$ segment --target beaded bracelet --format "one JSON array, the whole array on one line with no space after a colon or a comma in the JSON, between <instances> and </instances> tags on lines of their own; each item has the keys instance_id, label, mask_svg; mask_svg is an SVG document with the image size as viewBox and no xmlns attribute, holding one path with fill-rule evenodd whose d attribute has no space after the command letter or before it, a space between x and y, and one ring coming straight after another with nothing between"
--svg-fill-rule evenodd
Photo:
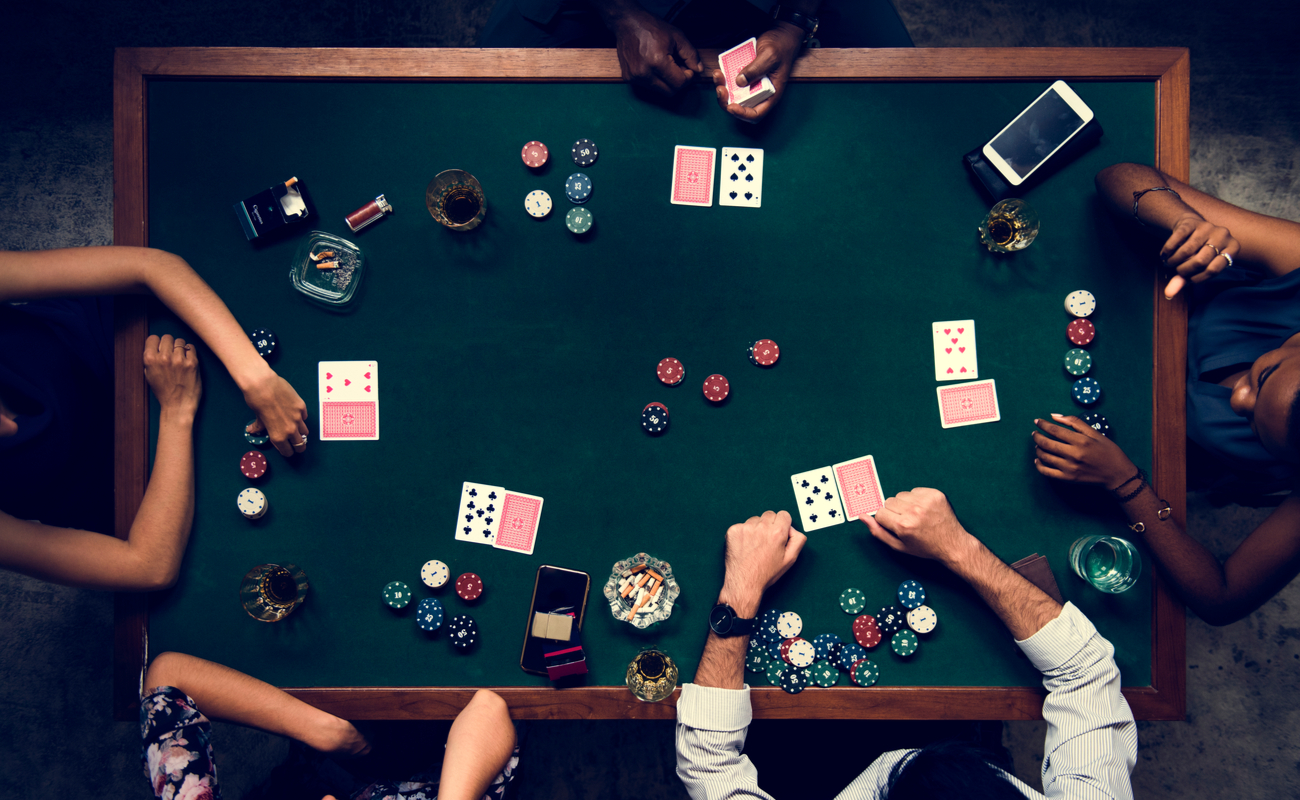
<instances>
[{"instance_id":1,"label":"beaded bracelet","mask_svg":"<svg viewBox=\"0 0 1300 800\"><path fill-rule=\"evenodd\" d=\"M1126 503L1131 500L1143 491L1149 485L1147 477L1145 473L1139 470L1141 481L1138 487L1130 493L1125 495L1117 495L1118 501L1122 504Z\"/></svg>"}]
</instances>

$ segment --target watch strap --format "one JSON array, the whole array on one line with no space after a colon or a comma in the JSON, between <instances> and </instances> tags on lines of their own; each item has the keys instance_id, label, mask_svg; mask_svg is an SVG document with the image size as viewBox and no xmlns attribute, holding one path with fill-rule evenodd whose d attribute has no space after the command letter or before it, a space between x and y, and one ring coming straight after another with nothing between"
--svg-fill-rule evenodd
<instances>
[{"instance_id":1,"label":"watch strap","mask_svg":"<svg viewBox=\"0 0 1300 800\"><path fill-rule=\"evenodd\" d=\"M785 9L779 4L772 6L771 14L774 21L788 23L805 30L804 45L808 44L816 33L819 27L819 19L796 11Z\"/></svg>"}]
</instances>

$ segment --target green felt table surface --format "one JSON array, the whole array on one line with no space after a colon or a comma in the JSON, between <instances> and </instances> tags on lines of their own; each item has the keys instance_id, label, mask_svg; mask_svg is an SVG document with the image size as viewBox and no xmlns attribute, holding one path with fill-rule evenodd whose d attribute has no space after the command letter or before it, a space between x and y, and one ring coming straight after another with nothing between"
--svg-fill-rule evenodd
<instances>
[{"instance_id":1,"label":"green felt table surface","mask_svg":"<svg viewBox=\"0 0 1300 800\"><path fill-rule=\"evenodd\" d=\"M1085 287L1098 297L1093 369L1114 434L1137 464L1150 464L1152 323L1150 270L1122 245L1093 188L1093 174L1114 161L1153 161L1154 95L1149 82L1078 83L1106 131L1100 144L1025 196L1041 214L1042 232L1030 249L1009 257L990 254L975 238L986 207L959 160L1043 90L1045 83L813 83L793 85L769 123L751 127L722 114L703 85L669 109L637 100L623 84L153 81L148 93L149 244L184 255L247 328L271 327L281 340L273 365L306 400L315 434L317 361L368 359L381 365L379 442L312 442L305 455L286 460L270 452L267 517L250 523L235 511L248 410L220 363L204 354L204 400L196 425L197 495L194 528L178 586L152 603L150 649L192 652L284 686L546 685L517 666L536 567L546 563L587 571L593 580L584 633L592 685L619 684L637 649L656 644L678 661L684 681L693 675L721 575L726 528L766 509L796 510L789 475L873 453L887 495L922 485L945 490L965 525L1008 562L1036 552L1048 555L1062 590L1114 644L1126 686L1150 683L1151 591L1149 573L1126 595L1104 596L1071 575L1065 559L1069 543L1083 534L1124 534L1121 517L1095 493L1053 483L1035 473L1029 436L1034 417L1077 412L1064 368L1067 293ZM940 566L890 552L855 522L819 530L764 605L801 613L806 635L852 632L837 597L848 586L866 591L869 611L890 603L901 580L920 580L940 621L908 661L877 649L881 685L1035 686L1040 678L978 596ZM668 200L673 145L763 147L766 158L762 209L674 207ZM965 317L977 320L980 377L996 379L1001 422L941 430L928 323ZM527 556L452 540L460 483L471 479L545 497L535 554ZM362 247L369 265L352 311L340 315L311 304L290 286L290 260L310 229L339 233ZM600 592L614 562L643 550L671 562L683 591L670 620L643 632L613 619ZM292 175L305 182L317 215L291 236L260 245L245 242L230 205ZM300 564L313 585L305 605L278 625L251 620L235 599L241 576L259 562ZM482 644L465 655L382 602L382 586L399 579L478 620ZM426 183L443 168L465 168L481 180L489 205L484 226L466 235L442 229L423 207ZM596 141L592 233L576 238L563 227L570 144L581 137ZM419 567L431 557L483 576L487 590L475 605L419 584ZM396 213L354 236L342 217L382 192ZM651 439L638 426L641 407L653 400L671 409L670 432ZM766 336L781 344L781 363L764 371L745 359L747 342ZM715 371L729 378L733 395L722 408L705 403L700 383ZM655 363L670 354L686 363L685 384L671 389L656 381ZM552 162L536 174L521 164L520 146L533 138L549 144ZM540 222L524 214L523 197L537 187L550 192L556 209ZM150 332L188 332L157 305Z\"/></svg>"}]
</instances>

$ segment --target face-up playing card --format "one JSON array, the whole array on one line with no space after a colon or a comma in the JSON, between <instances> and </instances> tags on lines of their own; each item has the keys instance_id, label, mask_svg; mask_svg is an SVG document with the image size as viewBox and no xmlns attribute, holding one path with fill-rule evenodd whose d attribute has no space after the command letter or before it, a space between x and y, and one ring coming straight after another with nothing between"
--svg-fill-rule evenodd
<instances>
[{"instance_id":1,"label":"face-up playing card","mask_svg":"<svg viewBox=\"0 0 1300 800\"><path fill-rule=\"evenodd\" d=\"M833 471L848 520L856 520L863 516L873 516L884 504L885 498L872 455L868 455L852 460L834 465Z\"/></svg>"},{"instance_id":2,"label":"face-up playing card","mask_svg":"<svg viewBox=\"0 0 1300 800\"><path fill-rule=\"evenodd\" d=\"M942 428L949 428L1001 420L994 381L992 379L937 387L938 399Z\"/></svg>"},{"instance_id":3,"label":"face-up playing card","mask_svg":"<svg viewBox=\"0 0 1300 800\"><path fill-rule=\"evenodd\" d=\"M712 195L716 148L685 146L677 145L674 150L674 158L670 202L676 204L708 207L712 205Z\"/></svg>"},{"instance_id":4,"label":"face-up playing card","mask_svg":"<svg viewBox=\"0 0 1300 800\"><path fill-rule=\"evenodd\" d=\"M501 522L501 511L506 492L505 488L469 482L464 482L462 488L455 537L456 541L466 541L491 545L496 541Z\"/></svg>"},{"instance_id":5,"label":"face-up playing card","mask_svg":"<svg viewBox=\"0 0 1300 800\"><path fill-rule=\"evenodd\" d=\"M978 377L974 320L932 322L935 374L936 381L963 380L970 380Z\"/></svg>"},{"instance_id":6,"label":"face-up playing card","mask_svg":"<svg viewBox=\"0 0 1300 800\"><path fill-rule=\"evenodd\" d=\"M719 206L761 207L763 175L763 150L755 148L739 148L723 147L720 168Z\"/></svg>"},{"instance_id":7,"label":"face-up playing card","mask_svg":"<svg viewBox=\"0 0 1300 800\"><path fill-rule=\"evenodd\" d=\"M544 498L507 490L502 506L501 521L494 546L500 549L505 549L525 554L533 553Z\"/></svg>"},{"instance_id":8,"label":"face-up playing card","mask_svg":"<svg viewBox=\"0 0 1300 800\"><path fill-rule=\"evenodd\" d=\"M323 361L318 363L319 419L321 440L379 440L377 361Z\"/></svg>"},{"instance_id":9,"label":"face-up playing card","mask_svg":"<svg viewBox=\"0 0 1300 800\"><path fill-rule=\"evenodd\" d=\"M791 478L802 522L803 533L843 523L845 517L831 467L827 466L793 475Z\"/></svg>"}]
</instances>

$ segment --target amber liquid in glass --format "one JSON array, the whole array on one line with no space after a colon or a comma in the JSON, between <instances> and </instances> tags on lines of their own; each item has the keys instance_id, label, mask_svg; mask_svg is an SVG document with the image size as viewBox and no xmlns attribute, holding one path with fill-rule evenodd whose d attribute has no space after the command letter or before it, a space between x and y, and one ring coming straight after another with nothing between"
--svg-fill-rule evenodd
<instances>
[{"instance_id":1,"label":"amber liquid in glass","mask_svg":"<svg viewBox=\"0 0 1300 800\"><path fill-rule=\"evenodd\" d=\"M481 209L481 202L472 190L465 188L457 188L450 191L443 200L443 212L446 218L455 225L461 225L467 223L475 218Z\"/></svg>"},{"instance_id":2,"label":"amber liquid in glass","mask_svg":"<svg viewBox=\"0 0 1300 800\"><path fill-rule=\"evenodd\" d=\"M283 569L279 569L264 577L262 585L262 593L268 603L278 606L291 606L298 600L298 586L291 573Z\"/></svg>"}]
</instances>

